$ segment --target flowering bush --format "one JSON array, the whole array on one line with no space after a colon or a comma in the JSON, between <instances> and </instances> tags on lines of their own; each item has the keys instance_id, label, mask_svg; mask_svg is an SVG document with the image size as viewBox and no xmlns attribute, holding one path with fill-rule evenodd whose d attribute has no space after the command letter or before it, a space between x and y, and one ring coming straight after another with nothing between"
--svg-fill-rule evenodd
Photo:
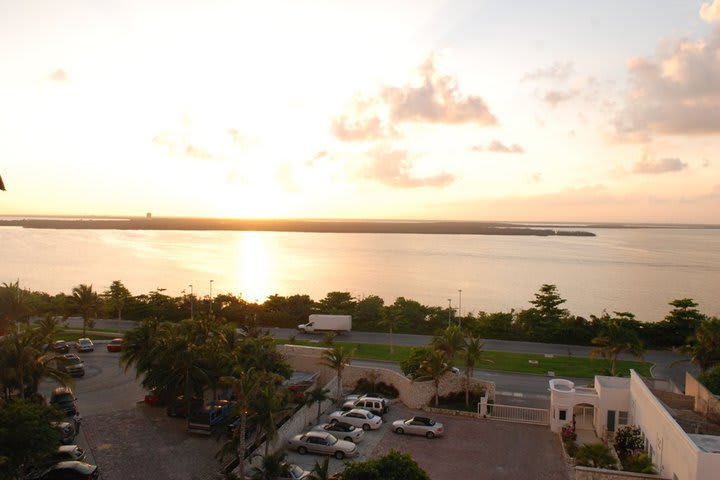
<instances>
[{"instance_id":1,"label":"flowering bush","mask_svg":"<svg viewBox=\"0 0 720 480\"><path fill-rule=\"evenodd\" d=\"M573 441L577 439L577 434L574 427L572 425L568 424L562 427L561 435L563 440L564 441L571 440Z\"/></svg>"}]
</instances>

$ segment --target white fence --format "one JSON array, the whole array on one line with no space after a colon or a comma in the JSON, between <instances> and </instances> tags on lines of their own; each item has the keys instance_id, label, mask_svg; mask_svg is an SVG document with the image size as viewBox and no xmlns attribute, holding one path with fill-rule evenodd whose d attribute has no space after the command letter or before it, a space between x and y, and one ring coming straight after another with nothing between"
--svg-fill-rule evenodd
<instances>
[{"instance_id":1,"label":"white fence","mask_svg":"<svg viewBox=\"0 0 720 480\"><path fill-rule=\"evenodd\" d=\"M482 413L482 407L486 407L487 411L487 418L504 421L542 425L549 425L549 409L544 409L534 408L494 404L488 404L486 405L478 404L478 413Z\"/></svg>"}]
</instances>

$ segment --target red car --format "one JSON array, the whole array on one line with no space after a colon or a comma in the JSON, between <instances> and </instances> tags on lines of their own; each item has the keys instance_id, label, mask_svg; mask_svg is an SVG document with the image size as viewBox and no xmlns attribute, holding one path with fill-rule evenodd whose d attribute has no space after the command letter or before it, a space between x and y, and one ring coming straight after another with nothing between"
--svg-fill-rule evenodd
<instances>
[{"instance_id":1,"label":"red car","mask_svg":"<svg viewBox=\"0 0 720 480\"><path fill-rule=\"evenodd\" d=\"M107 351L110 352L120 352L124 346L123 341L125 341L121 338L113 338L107 345Z\"/></svg>"}]
</instances>

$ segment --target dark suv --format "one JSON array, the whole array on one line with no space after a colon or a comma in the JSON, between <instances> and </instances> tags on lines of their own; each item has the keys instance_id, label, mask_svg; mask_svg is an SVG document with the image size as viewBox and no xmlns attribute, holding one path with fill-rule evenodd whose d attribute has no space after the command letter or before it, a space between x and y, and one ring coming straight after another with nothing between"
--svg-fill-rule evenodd
<instances>
[{"instance_id":1,"label":"dark suv","mask_svg":"<svg viewBox=\"0 0 720 480\"><path fill-rule=\"evenodd\" d=\"M58 408L66 413L66 415L74 415L77 411L75 402L76 398L74 395L72 390L68 387L57 387L52 392L50 400L50 404Z\"/></svg>"}]
</instances>

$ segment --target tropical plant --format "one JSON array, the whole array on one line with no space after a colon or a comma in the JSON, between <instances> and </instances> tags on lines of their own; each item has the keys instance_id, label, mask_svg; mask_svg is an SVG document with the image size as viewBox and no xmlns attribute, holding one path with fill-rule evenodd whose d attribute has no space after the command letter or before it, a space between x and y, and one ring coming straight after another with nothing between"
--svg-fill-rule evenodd
<instances>
[{"instance_id":1,"label":"tropical plant","mask_svg":"<svg viewBox=\"0 0 720 480\"><path fill-rule=\"evenodd\" d=\"M292 412L291 397L290 391L286 388L279 385L277 381L278 377L272 378L266 375L264 384L259 388L251 402L251 409L255 415L257 420L257 430L256 439L261 439L264 433L265 437L265 450L264 455L267 456L269 452L270 444L277 436L277 424L286 416Z\"/></svg>"},{"instance_id":2,"label":"tropical plant","mask_svg":"<svg viewBox=\"0 0 720 480\"><path fill-rule=\"evenodd\" d=\"M465 342L465 337L461 327L456 325L451 325L442 330L438 335L434 336L431 342L432 347L446 354L448 361L451 365L458 353L463 351L466 345Z\"/></svg>"},{"instance_id":3,"label":"tropical plant","mask_svg":"<svg viewBox=\"0 0 720 480\"><path fill-rule=\"evenodd\" d=\"M699 381L712 393L716 395L720 395L720 365L716 365L706 371L706 372L699 376Z\"/></svg>"},{"instance_id":4,"label":"tropical plant","mask_svg":"<svg viewBox=\"0 0 720 480\"><path fill-rule=\"evenodd\" d=\"M689 339L689 343L680 349L683 353L687 354L690 362L698 366L702 375L714 365L720 363L720 319L715 317L703 319L698 325L693 334Z\"/></svg>"},{"instance_id":5,"label":"tropical plant","mask_svg":"<svg viewBox=\"0 0 720 480\"><path fill-rule=\"evenodd\" d=\"M656 474L657 472L653 463L649 456L643 452L637 452L627 457L623 462L623 469L627 471L646 474Z\"/></svg>"},{"instance_id":6,"label":"tropical plant","mask_svg":"<svg viewBox=\"0 0 720 480\"><path fill-rule=\"evenodd\" d=\"M342 396L342 376L345 366L351 363L353 354L353 350L342 345L338 345L332 348L327 349L322 353L321 364L331 368L337 373L337 393L336 400L341 402Z\"/></svg>"},{"instance_id":7,"label":"tropical plant","mask_svg":"<svg viewBox=\"0 0 720 480\"><path fill-rule=\"evenodd\" d=\"M262 458L260 466L251 468L251 480L276 480L277 478L286 477L289 469L288 465L285 461L286 453L281 450L271 454L266 453Z\"/></svg>"},{"instance_id":8,"label":"tropical plant","mask_svg":"<svg viewBox=\"0 0 720 480\"><path fill-rule=\"evenodd\" d=\"M93 328L94 324L94 319L97 318L98 314L101 309L101 302L97 292L93 291L92 285L80 284L72 289L71 306L74 312L80 314L83 320L83 331L82 336L86 338L86 331L87 327Z\"/></svg>"},{"instance_id":9,"label":"tropical plant","mask_svg":"<svg viewBox=\"0 0 720 480\"><path fill-rule=\"evenodd\" d=\"M465 383L465 400L466 406L469 406L470 390L470 379L473 375L474 369L480 361L491 363L494 362L490 359L483 359L483 343L479 337L475 336L470 336L465 339L465 345L464 349L465 353L464 363Z\"/></svg>"},{"instance_id":10,"label":"tropical plant","mask_svg":"<svg viewBox=\"0 0 720 480\"><path fill-rule=\"evenodd\" d=\"M576 465L596 468L616 469L617 462L611 452L609 447L601 443L594 444L585 444L579 447L575 456Z\"/></svg>"},{"instance_id":11,"label":"tropical plant","mask_svg":"<svg viewBox=\"0 0 720 480\"><path fill-rule=\"evenodd\" d=\"M114 280L106 292L103 292L103 297L105 297L109 307L117 313L117 319L122 321L122 312L125 305L132 295L120 280Z\"/></svg>"},{"instance_id":12,"label":"tropical plant","mask_svg":"<svg viewBox=\"0 0 720 480\"><path fill-rule=\"evenodd\" d=\"M226 376L221 378L221 383L231 388L236 399L236 403L234 407L235 412L240 418L240 423L239 427L234 434L237 438L237 449L236 454L239 465L239 478L244 479L244 468L246 452L246 437L247 421L250 409L250 404L251 400L261 386L263 381L263 375L253 368L246 370L236 366L231 376Z\"/></svg>"},{"instance_id":13,"label":"tropical plant","mask_svg":"<svg viewBox=\"0 0 720 480\"><path fill-rule=\"evenodd\" d=\"M431 480L427 474L412 458L409 454L397 451L392 449L382 457L362 462L347 463L342 475L343 480Z\"/></svg>"},{"instance_id":14,"label":"tropical plant","mask_svg":"<svg viewBox=\"0 0 720 480\"><path fill-rule=\"evenodd\" d=\"M606 313L601 320L602 324L600 335L592 339L592 343L598 347L591 352L591 356L601 355L611 360L611 374L616 376L616 365L618 356L623 352L627 352L642 358L644 354L644 348L635 331L629 328L624 324L625 320L632 320L632 314L625 312L615 312L615 317L611 318Z\"/></svg>"},{"instance_id":15,"label":"tropical plant","mask_svg":"<svg viewBox=\"0 0 720 480\"><path fill-rule=\"evenodd\" d=\"M317 416L316 420L319 424L320 419L322 403L331 398L329 394L330 391L318 385L317 387L306 393L305 400L306 405L311 406L315 403L317 403Z\"/></svg>"},{"instance_id":16,"label":"tropical plant","mask_svg":"<svg viewBox=\"0 0 720 480\"><path fill-rule=\"evenodd\" d=\"M0 286L0 335L5 330L19 321L26 319L31 314L31 309L26 300L26 292L20 288L19 281L7 283L3 282L2 286Z\"/></svg>"},{"instance_id":17,"label":"tropical plant","mask_svg":"<svg viewBox=\"0 0 720 480\"><path fill-rule=\"evenodd\" d=\"M322 463L315 461L313 468L309 477L310 480L330 480L329 462L329 458L325 458Z\"/></svg>"},{"instance_id":18,"label":"tropical plant","mask_svg":"<svg viewBox=\"0 0 720 480\"><path fill-rule=\"evenodd\" d=\"M432 350L419 367L418 374L415 379L420 381L427 380L433 381L435 395L434 393L435 405L437 407L439 403L439 383L444 374L448 372L450 368L448 364L448 360L446 355L444 352L437 350Z\"/></svg>"}]
</instances>

